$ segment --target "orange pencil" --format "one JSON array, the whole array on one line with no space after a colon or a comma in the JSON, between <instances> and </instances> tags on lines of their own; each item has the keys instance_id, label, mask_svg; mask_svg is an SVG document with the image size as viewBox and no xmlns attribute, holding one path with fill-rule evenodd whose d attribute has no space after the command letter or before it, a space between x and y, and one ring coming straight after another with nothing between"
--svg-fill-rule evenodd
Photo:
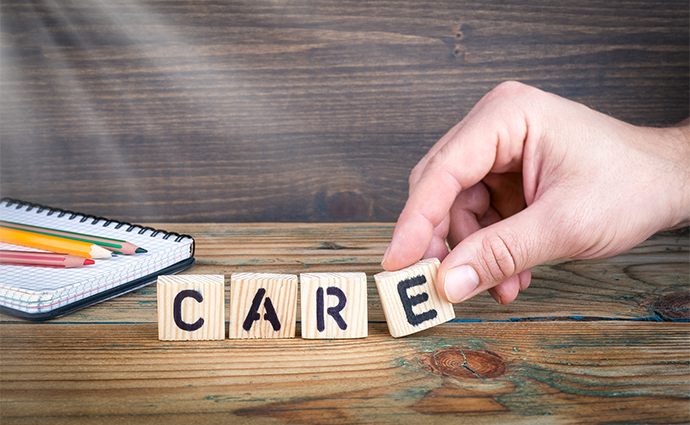
<instances>
[{"instance_id":1,"label":"orange pencil","mask_svg":"<svg viewBox=\"0 0 690 425\"><path fill-rule=\"evenodd\" d=\"M0 250L0 264L18 265L25 266L34 266L68 268L79 267L81 266L95 264L94 260L82 258L68 254L21 251L5 250Z\"/></svg>"},{"instance_id":2,"label":"orange pencil","mask_svg":"<svg viewBox=\"0 0 690 425\"><path fill-rule=\"evenodd\" d=\"M97 245L90 243L30 232L14 229L0 227L0 242L40 249L48 251L69 254L86 258L106 258L115 255L108 250Z\"/></svg>"}]
</instances>

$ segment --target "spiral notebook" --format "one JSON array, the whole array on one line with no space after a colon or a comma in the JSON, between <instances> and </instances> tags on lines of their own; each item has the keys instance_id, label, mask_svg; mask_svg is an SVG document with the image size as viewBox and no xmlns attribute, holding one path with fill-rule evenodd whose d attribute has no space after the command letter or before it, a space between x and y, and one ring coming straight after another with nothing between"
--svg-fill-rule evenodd
<instances>
[{"instance_id":1,"label":"spiral notebook","mask_svg":"<svg viewBox=\"0 0 690 425\"><path fill-rule=\"evenodd\" d=\"M46 320L56 318L134 290L155 282L158 276L177 273L194 265L194 239L188 235L183 235L60 209L4 198L0 202L0 220L124 240L146 249L147 253L124 255L97 260L96 264L74 268L62 268L0 265L0 312L29 320ZM0 243L0 249L39 251L35 249Z\"/></svg>"}]
</instances>

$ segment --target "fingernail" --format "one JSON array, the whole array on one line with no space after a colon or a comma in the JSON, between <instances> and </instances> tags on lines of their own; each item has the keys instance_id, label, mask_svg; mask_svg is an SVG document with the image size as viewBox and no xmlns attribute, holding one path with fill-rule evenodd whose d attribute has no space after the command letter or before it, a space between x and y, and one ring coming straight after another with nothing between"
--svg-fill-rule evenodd
<instances>
[{"instance_id":1,"label":"fingernail","mask_svg":"<svg viewBox=\"0 0 690 425\"><path fill-rule=\"evenodd\" d=\"M463 265L450 269L445 276L445 291L447 299L452 303L456 303L462 301L475 290L476 290L479 285L479 277L475 270L470 265Z\"/></svg>"},{"instance_id":2,"label":"fingernail","mask_svg":"<svg viewBox=\"0 0 690 425\"><path fill-rule=\"evenodd\" d=\"M490 289L488 291L495 301L499 304L503 304L501 298L501 294L494 288Z\"/></svg>"},{"instance_id":3,"label":"fingernail","mask_svg":"<svg viewBox=\"0 0 690 425\"><path fill-rule=\"evenodd\" d=\"M388 253L390 249L390 245L389 245L385 252L383 256L383 258L381 262L382 267L385 262L388 254Z\"/></svg>"}]
</instances>

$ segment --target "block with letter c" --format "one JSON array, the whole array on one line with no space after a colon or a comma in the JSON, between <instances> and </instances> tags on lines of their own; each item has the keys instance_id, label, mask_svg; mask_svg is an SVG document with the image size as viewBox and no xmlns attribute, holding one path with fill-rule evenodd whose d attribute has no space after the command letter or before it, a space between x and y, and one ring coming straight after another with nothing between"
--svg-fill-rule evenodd
<instances>
[{"instance_id":1,"label":"block with letter c","mask_svg":"<svg viewBox=\"0 0 690 425\"><path fill-rule=\"evenodd\" d=\"M160 340L221 340L225 338L224 289L224 275L164 275L158 277L157 286L158 308L158 327Z\"/></svg>"}]
</instances>

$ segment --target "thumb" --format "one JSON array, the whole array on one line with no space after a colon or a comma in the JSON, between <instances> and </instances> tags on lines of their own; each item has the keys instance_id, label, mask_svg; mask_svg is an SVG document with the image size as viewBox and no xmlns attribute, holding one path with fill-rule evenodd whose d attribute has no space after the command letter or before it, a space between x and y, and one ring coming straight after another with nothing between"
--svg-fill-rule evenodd
<instances>
[{"instance_id":1,"label":"thumb","mask_svg":"<svg viewBox=\"0 0 690 425\"><path fill-rule=\"evenodd\" d=\"M464 301L479 293L492 288L512 278L520 280L520 287L526 288L529 283L530 273L526 272L532 267L550 260L563 257L567 248L553 236L553 217L544 203L536 202L524 210L508 218L473 233L460 242L443 261L439 269L437 282L439 291L449 301L453 303Z\"/></svg>"}]
</instances>

